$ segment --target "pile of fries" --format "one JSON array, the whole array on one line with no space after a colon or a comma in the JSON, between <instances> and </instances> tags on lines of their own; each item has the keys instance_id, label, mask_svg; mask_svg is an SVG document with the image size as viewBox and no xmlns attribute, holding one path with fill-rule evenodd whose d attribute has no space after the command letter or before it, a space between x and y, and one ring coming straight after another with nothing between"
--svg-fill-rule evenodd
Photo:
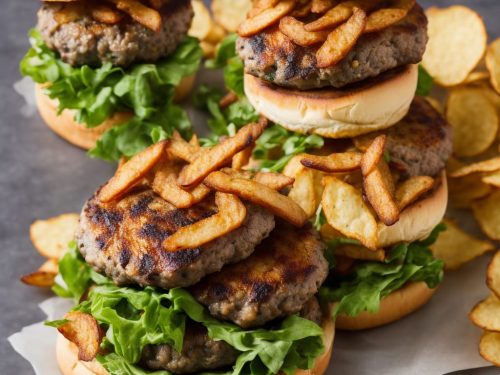
<instances>
[{"instance_id":1,"label":"pile of fries","mask_svg":"<svg viewBox=\"0 0 500 375\"><path fill-rule=\"evenodd\" d=\"M147 0L146 4L138 0L109 0L98 2L83 0L42 0L46 2L57 2L62 4L62 6L55 15L56 21L60 24L68 23L80 19L85 15L89 15L96 21L111 25L118 24L127 15L140 24L156 32L160 31L162 24L162 19L159 10L166 4L167 0Z\"/></svg>"},{"instance_id":2,"label":"pile of fries","mask_svg":"<svg viewBox=\"0 0 500 375\"><path fill-rule=\"evenodd\" d=\"M200 41L200 45L203 51L204 57L209 58L214 57L216 49L218 45L226 35L227 33L224 27L218 22L214 20L208 8L207 8L202 0L191 0L194 12L194 16L188 35L198 38ZM233 6L228 6L225 10L231 10ZM211 2L213 7L215 2Z\"/></svg>"},{"instance_id":3,"label":"pile of fries","mask_svg":"<svg viewBox=\"0 0 500 375\"><path fill-rule=\"evenodd\" d=\"M259 0L254 2L252 9L248 13L248 17L238 26L238 34L243 37L252 36L269 27L279 24L279 30L295 43L301 46L320 45L316 53L317 67L326 68L334 65L344 58L363 34L380 31L402 20L415 4L415 0L393 0L388 2L379 0L347 0L343 1L323 0Z\"/></svg>"}]
</instances>

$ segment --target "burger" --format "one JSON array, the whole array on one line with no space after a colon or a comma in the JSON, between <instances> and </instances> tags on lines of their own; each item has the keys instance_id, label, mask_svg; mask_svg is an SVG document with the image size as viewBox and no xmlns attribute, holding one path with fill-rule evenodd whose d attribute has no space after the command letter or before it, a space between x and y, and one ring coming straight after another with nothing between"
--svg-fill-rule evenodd
<instances>
[{"instance_id":1,"label":"burger","mask_svg":"<svg viewBox=\"0 0 500 375\"><path fill-rule=\"evenodd\" d=\"M242 173L236 180L273 196L265 199L269 204L238 191L233 194L220 193L232 187L218 184L214 173L228 175L231 171L224 169L214 172L214 166L201 188L209 191L196 203L179 209L178 196L159 188L155 181L170 173L169 166L182 162L174 156L179 149L191 145L177 137L149 147L120 167L114 176L84 204L75 240L59 263L59 273L54 290L59 296L75 298L76 305L63 319L47 323L59 330L56 352L58 363L63 375L118 374L176 374L216 372L239 374L277 374L282 372L300 374L323 374L328 366L335 334L330 305L318 303L317 294L328 273L328 263L324 255L325 245L312 225L306 222L291 224L277 214L272 202L274 196L294 207L299 207L286 196L254 180L255 176ZM173 248L166 244L180 237L188 242ZM222 230L235 216L242 219L230 229ZM223 198L235 203L228 208L222 205ZM276 174L267 174L270 179L287 179ZM166 179L164 186L173 181Z\"/></svg>"},{"instance_id":2,"label":"burger","mask_svg":"<svg viewBox=\"0 0 500 375\"><path fill-rule=\"evenodd\" d=\"M122 156L129 157L155 141L169 137L175 128L187 136L192 128L185 112L172 101L184 98L190 91L201 57L201 50L196 39L187 36L193 16L193 10L189 1L173 0L154 0L147 2L123 0L101 2L82 0L68 1L43 1L39 11L37 27L30 32L30 40L32 47L20 63L21 74L32 78L36 83L36 101L41 116L48 126L61 137L84 149L91 149L90 155L108 160L117 160Z\"/></svg>"},{"instance_id":3,"label":"burger","mask_svg":"<svg viewBox=\"0 0 500 375\"><path fill-rule=\"evenodd\" d=\"M276 4L256 4L235 36L230 37L221 46L211 66L224 68L225 85L236 94L228 107L225 96L219 103L219 110L214 109L217 97L213 91L206 106L214 116L213 124L237 125L240 117L262 115L273 122L256 143L248 169L277 170L297 179L290 193L304 207L327 245L326 255L330 262L330 273L320 292L320 300L336 304L333 311L338 329L364 329L390 323L416 310L430 299L443 277L443 263L433 257L430 247L444 227L441 223L447 204L446 163L452 151L451 127L437 110L423 97L432 84L432 78L419 66L427 41L427 19L421 7L413 1L375 2L313 2L289 4L283 1ZM374 153L378 154L376 162L366 167ZM213 126L217 137L221 127Z\"/></svg>"}]
</instances>

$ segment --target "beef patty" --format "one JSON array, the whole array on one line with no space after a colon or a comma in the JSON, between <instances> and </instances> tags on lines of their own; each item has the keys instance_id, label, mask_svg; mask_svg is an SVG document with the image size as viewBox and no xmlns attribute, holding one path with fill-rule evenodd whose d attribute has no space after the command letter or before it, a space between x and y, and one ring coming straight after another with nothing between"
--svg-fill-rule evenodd
<instances>
[{"instance_id":1,"label":"beef patty","mask_svg":"<svg viewBox=\"0 0 500 375\"><path fill-rule=\"evenodd\" d=\"M160 31L156 32L138 23L127 16L116 25L107 24L96 21L89 15L84 13L82 17L74 21L63 23L58 23L56 14L64 5L58 2L44 2L38 13L38 23L37 27L48 47L59 53L62 60L74 66L85 65L100 65L104 63L111 63L117 66L127 66L134 62L154 62L174 51L189 29L193 15L193 10L189 1L179 0L170 0L161 8L162 26Z\"/></svg>"},{"instance_id":2,"label":"beef patty","mask_svg":"<svg viewBox=\"0 0 500 375\"><path fill-rule=\"evenodd\" d=\"M305 90L330 86L337 88L372 77L399 66L417 63L421 60L427 41L427 19L420 5L415 5L405 18L399 22L381 31L363 35L345 58L330 68L317 68L315 54L319 46L303 47L296 44L279 31L278 27L269 28L260 33L248 38L239 38L237 42L237 52L244 61L245 72L281 86Z\"/></svg>"},{"instance_id":3,"label":"beef patty","mask_svg":"<svg viewBox=\"0 0 500 375\"><path fill-rule=\"evenodd\" d=\"M428 101L421 97L415 97L406 116L395 125L382 131L372 133L356 138L354 142L360 149L365 149L375 137L381 134L387 134L386 149L389 155L391 166L400 171L406 176L415 176L419 175L436 176L441 172L452 152L452 127L444 118Z\"/></svg>"},{"instance_id":4,"label":"beef patty","mask_svg":"<svg viewBox=\"0 0 500 375\"><path fill-rule=\"evenodd\" d=\"M253 254L243 261L223 268L220 272L208 276L190 289L194 297L201 303L207 306L212 315L220 319L230 320L244 328L260 326L276 318L298 313L312 296L317 293L319 287L325 279L328 273L328 264L323 254L325 246L311 226L306 226L299 229L280 222L276 229L258 246Z\"/></svg>"},{"instance_id":5,"label":"beef patty","mask_svg":"<svg viewBox=\"0 0 500 375\"><path fill-rule=\"evenodd\" d=\"M117 285L132 284L147 285L165 288L184 287L196 283L204 276L218 271L226 264L239 261L250 255L254 249L274 228L274 216L263 208L253 205L247 205L247 216L241 227L199 248L170 252L162 248L162 241L179 228L200 220L215 213L214 205L200 205L187 209L179 209L162 199L150 190L140 190L131 193L119 201L103 204L94 196L86 202L81 213L79 230L77 236L80 251L87 262L97 271L103 273L114 280Z\"/></svg>"}]
</instances>

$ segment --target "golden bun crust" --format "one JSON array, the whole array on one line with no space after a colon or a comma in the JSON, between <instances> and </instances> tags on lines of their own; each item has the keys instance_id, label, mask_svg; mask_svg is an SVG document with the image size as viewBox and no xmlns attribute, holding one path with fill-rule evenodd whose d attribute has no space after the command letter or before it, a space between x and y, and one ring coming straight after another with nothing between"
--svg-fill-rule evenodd
<instances>
[{"instance_id":1,"label":"golden bun crust","mask_svg":"<svg viewBox=\"0 0 500 375\"><path fill-rule=\"evenodd\" d=\"M48 126L58 135L69 142L83 149L87 150L93 148L96 142L102 135L106 131L112 127L126 122L132 116L132 112L117 112L98 126L93 128L87 128L82 124L77 123L74 119L74 112L71 110L63 110L61 114L57 114L58 102L43 93L43 87L40 85L36 85L35 90L36 103L41 117ZM190 92L194 84L195 78L195 74L184 78L176 88L175 95L175 100L179 101L185 98Z\"/></svg>"},{"instance_id":2,"label":"golden bun crust","mask_svg":"<svg viewBox=\"0 0 500 375\"><path fill-rule=\"evenodd\" d=\"M110 375L96 360L90 362L86 362L78 360L78 348L58 332L56 347L56 358L60 369L63 375ZM325 351L321 356L316 359L315 365L312 369L306 370L297 370L294 375L323 375L328 367L331 358L333 347L333 343L335 335L335 324L329 309L325 314L325 318L322 324L324 332L324 339Z\"/></svg>"},{"instance_id":3,"label":"golden bun crust","mask_svg":"<svg viewBox=\"0 0 500 375\"><path fill-rule=\"evenodd\" d=\"M313 133L328 138L343 138L352 137L387 128L396 123L406 115L415 93L418 77L418 70L417 65L407 65L400 70L388 72L381 76L360 83L348 89L327 89L300 91L279 87L248 74L244 76L245 93L250 102L258 112L274 122L294 132L309 134Z\"/></svg>"},{"instance_id":4,"label":"golden bun crust","mask_svg":"<svg viewBox=\"0 0 500 375\"><path fill-rule=\"evenodd\" d=\"M418 309L430 300L436 289L431 289L423 282L410 283L399 289L382 299L379 311L375 313L364 312L354 317L352 317L341 314L336 318L336 328L343 330L360 330L372 328L384 325L398 320L410 314Z\"/></svg>"}]
</instances>

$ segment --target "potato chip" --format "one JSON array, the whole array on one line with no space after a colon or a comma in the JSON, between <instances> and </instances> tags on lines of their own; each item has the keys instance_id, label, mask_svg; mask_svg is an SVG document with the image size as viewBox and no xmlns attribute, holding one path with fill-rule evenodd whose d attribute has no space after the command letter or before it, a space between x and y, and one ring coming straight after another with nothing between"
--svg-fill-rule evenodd
<instances>
[{"instance_id":1,"label":"potato chip","mask_svg":"<svg viewBox=\"0 0 500 375\"><path fill-rule=\"evenodd\" d=\"M486 71L472 71L467 77L463 83L464 84L475 84L481 81L482 81L486 80L490 78L490 74Z\"/></svg>"},{"instance_id":2,"label":"potato chip","mask_svg":"<svg viewBox=\"0 0 500 375\"><path fill-rule=\"evenodd\" d=\"M128 160L122 167L117 170L115 174L102 188L97 195L100 201L105 203L119 198L127 192L131 188L141 181L166 154L168 141L161 141L145 149Z\"/></svg>"},{"instance_id":3,"label":"potato chip","mask_svg":"<svg viewBox=\"0 0 500 375\"><path fill-rule=\"evenodd\" d=\"M355 152L345 152L343 153L334 153L327 156L309 155L305 153L300 162L306 167L329 173L333 173L350 172L360 168L363 154Z\"/></svg>"},{"instance_id":4,"label":"potato chip","mask_svg":"<svg viewBox=\"0 0 500 375\"><path fill-rule=\"evenodd\" d=\"M495 187L500 188L500 171L495 171L495 172L487 174L486 175L482 177L482 182L491 186Z\"/></svg>"},{"instance_id":5,"label":"potato chip","mask_svg":"<svg viewBox=\"0 0 500 375\"><path fill-rule=\"evenodd\" d=\"M430 247L435 257L444 261L446 269L455 270L459 268L463 265L480 256L489 251L494 251L494 246L491 242L478 239L465 232L453 221L448 219L442 220L446 224L447 230L443 232L438 236L437 241Z\"/></svg>"},{"instance_id":6,"label":"potato chip","mask_svg":"<svg viewBox=\"0 0 500 375\"><path fill-rule=\"evenodd\" d=\"M498 250L491 260L488 266L487 277L487 285L492 292L495 293L498 298L500 298L500 252Z\"/></svg>"},{"instance_id":7,"label":"potato chip","mask_svg":"<svg viewBox=\"0 0 500 375\"><path fill-rule=\"evenodd\" d=\"M213 26L213 22L209 11L201 0L192 0L191 2L194 12L194 16L192 20L191 26L187 34L202 41L208 36Z\"/></svg>"},{"instance_id":8,"label":"potato chip","mask_svg":"<svg viewBox=\"0 0 500 375\"><path fill-rule=\"evenodd\" d=\"M452 126L454 133L453 141L454 153L459 156L465 157L469 157L477 155L488 149L496 139L499 123L498 115L495 108L492 104L479 88L473 88L466 87L453 90L450 94L447 102L446 117Z\"/></svg>"},{"instance_id":9,"label":"potato chip","mask_svg":"<svg viewBox=\"0 0 500 375\"><path fill-rule=\"evenodd\" d=\"M75 344L78 348L78 359L84 361L91 361L96 357L99 352L101 343L104 336L104 332L100 327L97 321L92 315L78 311L73 311L65 315L64 319L68 320L68 323L62 325L57 328L60 333L68 340Z\"/></svg>"},{"instance_id":10,"label":"potato chip","mask_svg":"<svg viewBox=\"0 0 500 375\"><path fill-rule=\"evenodd\" d=\"M37 271L30 274L22 276L20 280L25 284L32 286L41 287L53 287L57 273L42 271Z\"/></svg>"},{"instance_id":11,"label":"potato chip","mask_svg":"<svg viewBox=\"0 0 500 375\"><path fill-rule=\"evenodd\" d=\"M472 310L469 314L469 317L473 323L479 327L488 331L500 332L500 301L496 295L492 294L486 299L478 303Z\"/></svg>"},{"instance_id":12,"label":"potato chip","mask_svg":"<svg viewBox=\"0 0 500 375\"><path fill-rule=\"evenodd\" d=\"M491 332L485 331L480 340L479 350L480 354L483 358L497 366L500 366L500 333L495 332Z\"/></svg>"},{"instance_id":13,"label":"potato chip","mask_svg":"<svg viewBox=\"0 0 500 375\"><path fill-rule=\"evenodd\" d=\"M481 17L471 9L460 5L456 5L445 8L430 7L427 11L429 40L422 61L424 67L439 85L452 86L463 82L480 61L486 49L487 36L485 26Z\"/></svg>"},{"instance_id":14,"label":"potato chip","mask_svg":"<svg viewBox=\"0 0 500 375\"><path fill-rule=\"evenodd\" d=\"M293 186L288 195L289 197L302 207L306 214L308 218L311 218L315 213L320 202L316 200L316 197L314 185L314 172L308 169L304 169L297 173L294 180Z\"/></svg>"},{"instance_id":15,"label":"potato chip","mask_svg":"<svg viewBox=\"0 0 500 375\"><path fill-rule=\"evenodd\" d=\"M493 189L479 178L472 175L458 179L454 179L449 185L449 189L450 203L457 208L470 208L475 201L489 195Z\"/></svg>"},{"instance_id":16,"label":"potato chip","mask_svg":"<svg viewBox=\"0 0 500 375\"><path fill-rule=\"evenodd\" d=\"M354 7L352 16L346 22L335 29L329 34L326 40L316 53L317 67L320 68L326 68L334 65L347 55L362 34L366 23L366 13L362 9Z\"/></svg>"},{"instance_id":17,"label":"potato chip","mask_svg":"<svg viewBox=\"0 0 500 375\"><path fill-rule=\"evenodd\" d=\"M361 193L352 186L332 176L324 176L324 190L322 200L322 205L328 224L345 236L356 239L368 248L372 250L377 250L377 223L369 208L364 202Z\"/></svg>"},{"instance_id":18,"label":"potato chip","mask_svg":"<svg viewBox=\"0 0 500 375\"><path fill-rule=\"evenodd\" d=\"M282 173L287 176L294 178L300 171L305 169L306 167L301 163L302 159L306 156L308 156L308 154L299 154L295 156L288 162L284 168Z\"/></svg>"},{"instance_id":19,"label":"potato chip","mask_svg":"<svg viewBox=\"0 0 500 375\"><path fill-rule=\"evenodd\" d=\"M236 195L228 194L217 192L215 196L215 200L218 210L216 214L186 226L183 226L170 236L164 240L163 245L164 249L171 252L178 251L185 249L193 249L201 246L227 234L241 226L245 219L246 215L246 207Z\"/></svg>"},{"instance_id":20,"label":"potato chip","mask_svg":"<svg viewBox=\"0 0 500 375\"><path fill-rule=\"evenodd\" d=\"M397 187L395 193L395 198L397 203L400 210L401 211L415 201L424 194L432 188L434 184L434 178L427 176L413 176L400 183Z\"/></svg>"},{"instance_id":21,"label":"potato chip","mask_svg":"<svg viewBox=\"0 0 500 375\"><path fill-rule=\"evenodd\" d=\"M425 96L427 97L424 97L426 101L430 103L433 108L441 114L445 113L444 112L444 109L442 104L439 100L435 98L430 96Z\"/></svg>"},{"instance_id":22,"label":"potato chip","mask_svg":"<svg viewBox=\"0 0 500 375\"><path fill-rule=\"evenodd\" d=\"M485 60L486 66L490 74L490 80L492 85L497 93L500 94L500 38L498 38L490 44L487 49Z\"/></svg>"},{"instance_id":23,"label":"potato chip","mask_svg":"<svg viewBox=\"0 0 500 375\"><path fill-rule=\"evenodd\" d=\"M492 240L500 240L500 190L497 190L487 197L473 203L472 207L474 215L484 233Z\"/></svg>"},{"instance_id":24,"label":"potato chip","mask_svg":"<svg viewBox=\"0 0 500 375\"><path fill-rule=\"evenodd\" d=\"M301 46L308 46L323 42L328 38L329 31L317 31L313 32L305 30L304 23L291 16L288 16L281 19L279 25L280 31L284 34L291 40L295 43Z\"/></svg>"},{"instance_id":25,"label":"potato chip","mask_svg":"<svg viewBox=\"0 0 500 375\"><path fill-rule=\"evenodd\" d=\"M500 170L500 157L496 157L494 158L467 165L454 171L449 175L452 177L463 177L473 173L486 172L494 172Z\"/></svg>"},{"instance_id":26,"label":"potato chip","mask_svg":"<svg viewBox=\"0 0 500 375\"><path fill-rule=\"evenodd\" d=\"M236 32L239 26L245 19L249 11L252 7L252 3L251 0L212 0L211 4L211 8L215 19L220 25L230 32Z\"/></svg>"},{"instance_id":27,"label":"potato chip","mask_svg":"<svg viewBox=\"0 0 500 375\"><path fill-rule=\"evenodd\" d=\"M260 13L251 18L247 19L240 24L238 28L238 34L243 37L248 37L254 35L268 27L278 22L281 18L285 16L293 10L295 5L295 0L280 0L274 7L270 8L264 10Z\"/></svg>"},{"instance_id":28,"label":"potato chip","mask_svg":"<svg viewBox=\"0 0 500 375\"><path fill-rule=\"evenodd\" d=\"M58 259L63 256L67 250L69 242L73 240L79 225L79 214L70 213L68 214L64 214L44 220L36 220L30 227L30 238L34 246L41 255L51 259Z\"/></svg>"}]
</instances>

